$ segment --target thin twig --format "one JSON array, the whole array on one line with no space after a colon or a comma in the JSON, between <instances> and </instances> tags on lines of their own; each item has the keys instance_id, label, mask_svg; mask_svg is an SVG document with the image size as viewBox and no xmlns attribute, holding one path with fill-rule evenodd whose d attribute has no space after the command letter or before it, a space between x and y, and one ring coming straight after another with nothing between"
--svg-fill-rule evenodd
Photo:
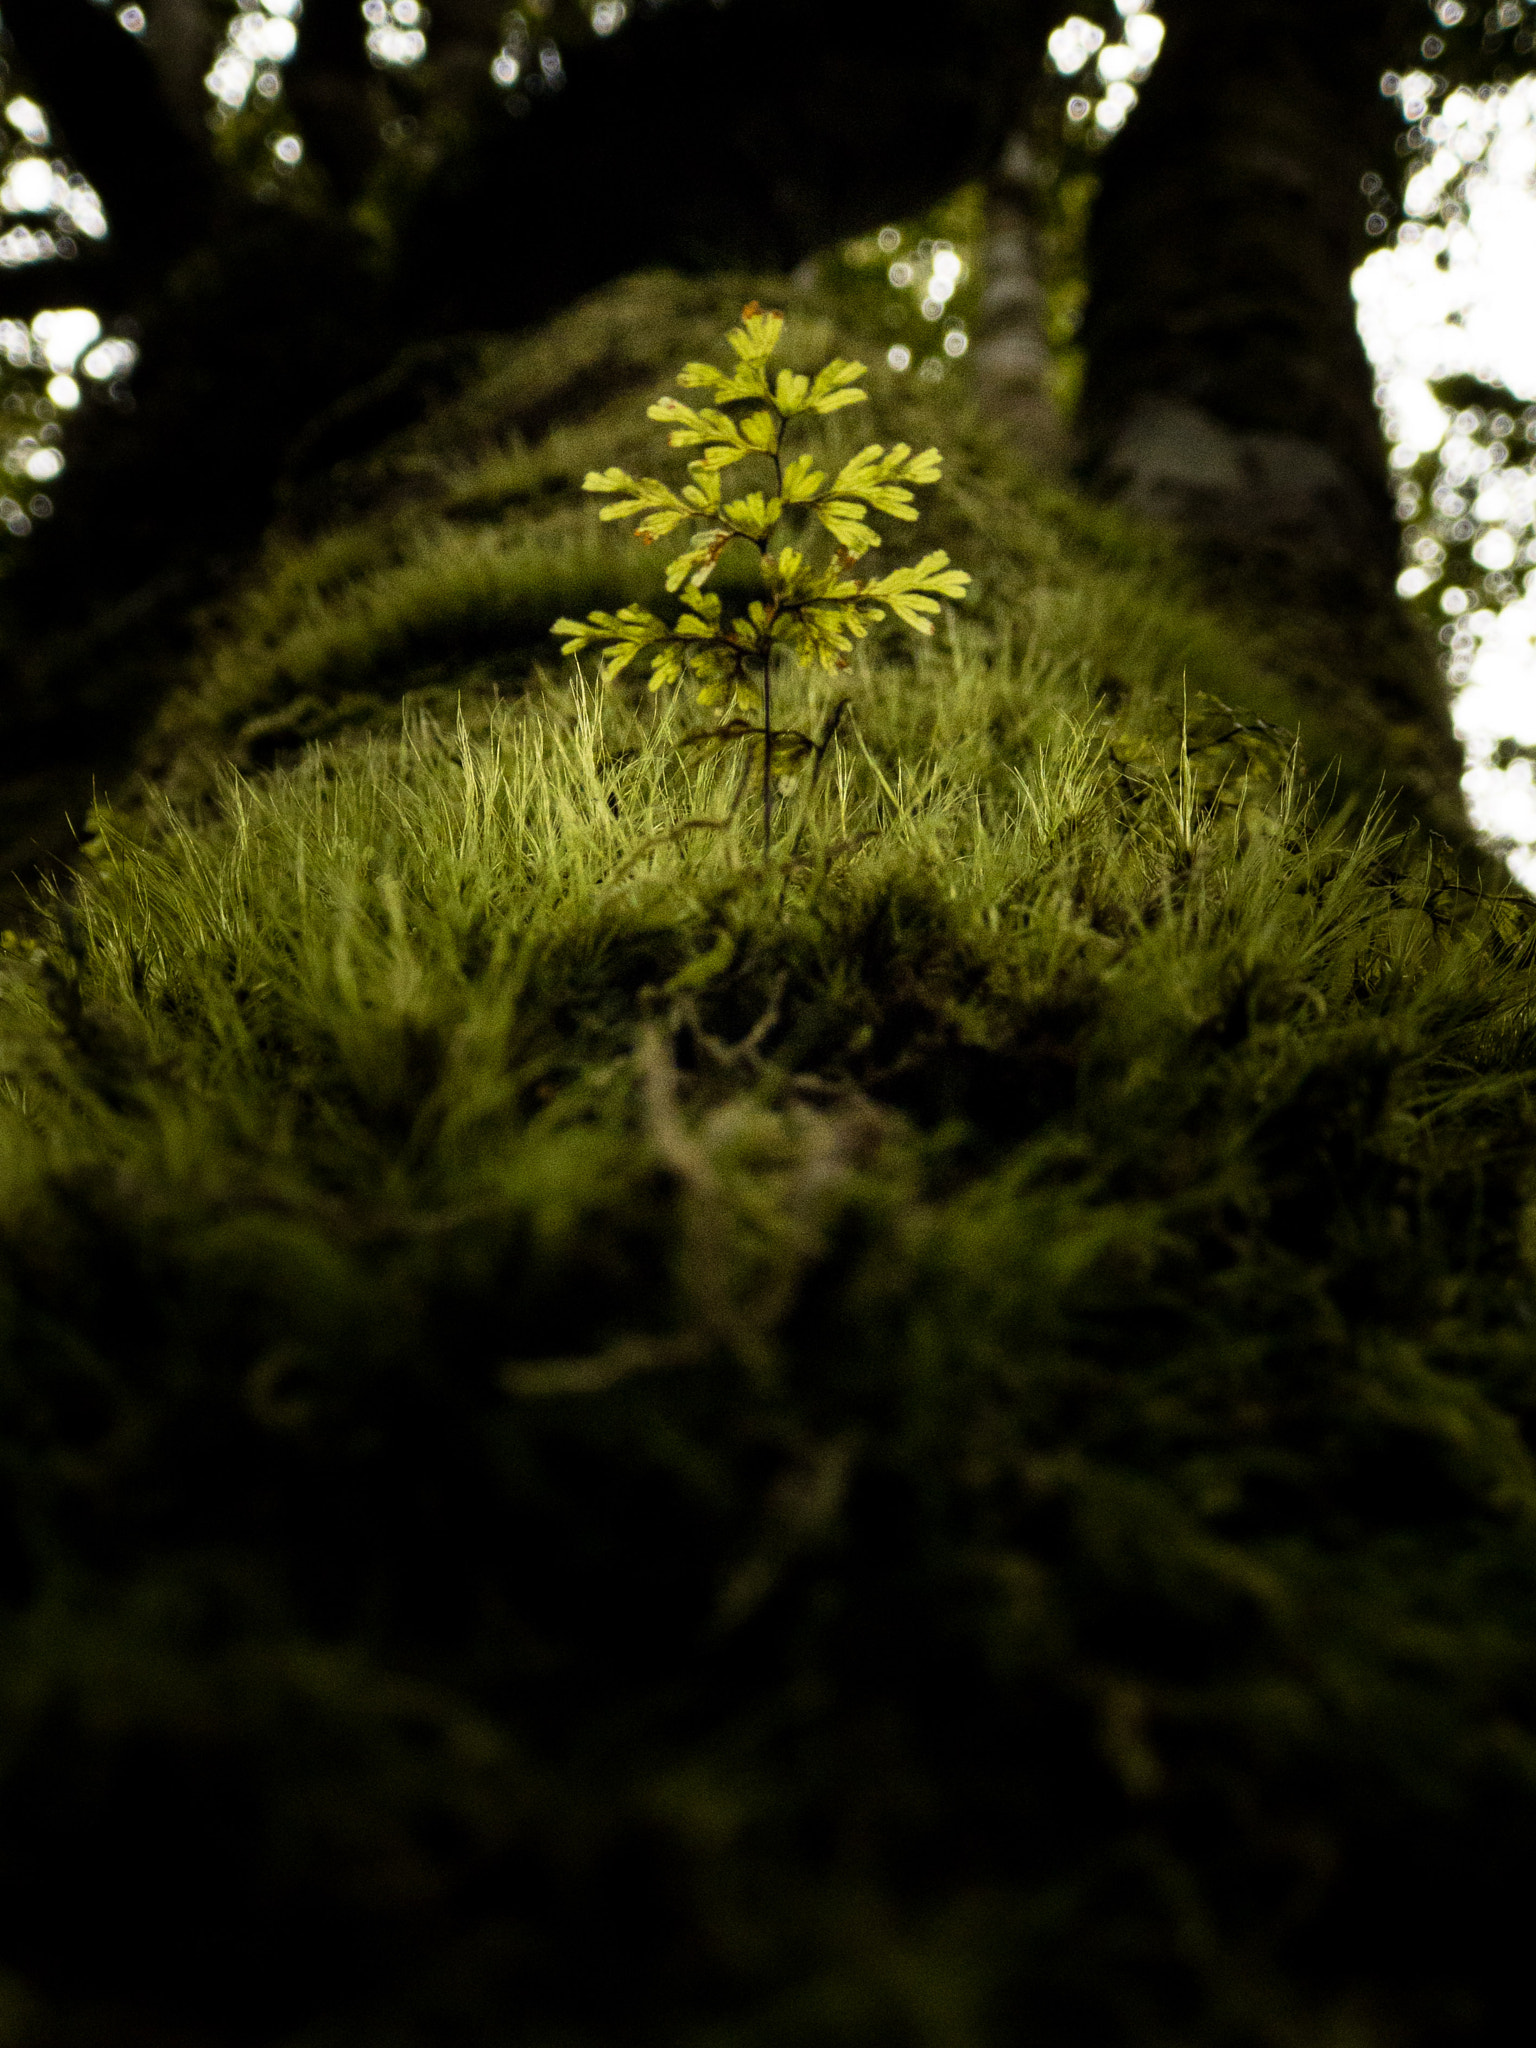
<instances>
[{"instance_id":1,"label":"thin twig","mask_svg":"<svg viewBox=\"0 0 1536 2048\"><path fill-rule=\"evenodd\" d=\"M685 820L666 831L652 836L643 842L626 857L606 880L610 885L624 878L647 854L675 841L687 833L699 830L724 830L730 822L728 817L723 819L711 818L694 818Z\"/></svg>"}]
</instances>

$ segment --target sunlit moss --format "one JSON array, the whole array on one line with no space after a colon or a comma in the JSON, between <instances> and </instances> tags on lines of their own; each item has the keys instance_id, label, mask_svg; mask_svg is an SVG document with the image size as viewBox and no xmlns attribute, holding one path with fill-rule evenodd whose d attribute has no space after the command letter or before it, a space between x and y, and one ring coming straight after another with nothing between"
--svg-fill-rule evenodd
<instances>
[{"instance_id":1,"label":"sunlit moss","mask_svg":"<svg viewBox=\"0 0 1536 2048\"><path fill-rule=\"evenodd\" d=\"M653 276L614 285L524 340L486 345L456 394L358 468L344 465L300 496L237 592L208 621L192 684L169 703L142 756L150 775L188 797L211 790L222 760L261 767L318 737L364 724L393 731L403 697L423 692L437 709L519 690L559 665L547 621L620 595L647 596L660 576L641 553L595 541L581 477L610 462L642 466L651 456L642 400L665 388L678 360L704 356L741 305L745 282ZM1411 731L1390 732L1370 706L1327 687L1300 691L1286 652L1207 609L1168 540L1029 474L972 414L956 385L924 386L876 366L867 435L953 451L928 522L935 542L978 572L972 616L996 645L1040 645L1136 720L1187 692L1242 707L1296 733L1316 766L1341 763L1337 792L1364 800L1416 774ZM791 335L809 364L868 345L816 292L784 284L773 295L795 313Z\"/></svg>"},{"instance_id":2,"label":"sunlit moss","mask_svg":"<svg viewBox=\"0 0 1536 2048\"><path fill-rule=\"evenodd\" d=\"M0 1789L29 1901L6 1930L5 2011L49 2039L143 2039L167 2008L203 2039L499 2040L510 2010L533 2041L992 2048L1096 2039L1236 2048L1414 2040L1423 2010L1506 2009L1524 1949L1482 1940L1494 1903L1524 1870L1532 1821L1536 1476L1532 1469L1529 908L1478 901L1415 840L1317 816L1283 735L1183 692L1143 583L1141 682L1120 698L1079 644L1132 647L1134 535L1124 535L1125 618L1058 589L1007 642L976 620L903 665L872 657L846 679L855 715L766 880L719 766L678 750L664 712L568 683L444 726L421 719L225 788L217 815L101 813L79 891L0 966L0 1473L25 1586L6 1610ZM58 1926L92 1957L89 1984L49 1967Z\"/></svg>"}]
</instances>

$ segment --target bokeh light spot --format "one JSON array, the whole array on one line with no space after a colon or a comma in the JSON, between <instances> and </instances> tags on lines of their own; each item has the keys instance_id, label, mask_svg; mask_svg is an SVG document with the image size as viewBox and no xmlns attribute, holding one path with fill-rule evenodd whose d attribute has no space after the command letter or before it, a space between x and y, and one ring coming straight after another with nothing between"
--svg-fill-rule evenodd
<instances>
[{"instance_id":1,"label":"bokeh light spot","mask_svg":"<svg viewBox=\"0 0 1536 2048\"><path fill-rule=\"evenodd\" d=\"M109 382L130 372L138 360L138 351L134 343L125 339L115 337L102 342L86 354L80 366L85 375L95 381Z\"/></svg>"},{"instance_id":2,"label":"bokeh light spot","mask_svg":"<svg viewBox=\"0 0 1536 2048\"><path fill-rule=\"evenodd\" d=\"M55 203L56 174L50 162L38 156L23 156L12 161L0 186L0 206L10 212L40 214L52 211Z\"/></svg>"},{"instance_id":3,"label":"bokeh light spot","mask_svg":"<svg viewBox=\"0 0 1536 2048\"><path fill-rule=\"evenodd\" d=\"M1387 74L1381 90L1399 103L1409 160L1402 225L1363 263L1354 280L1360 330L1375 367L1407 558L1397 587L1404 597L1434 603L1448 622L1439 628L1456 727L1467 757L1465 792L1475 822L1504 847L1516 876L1536 888L1536 789L1527 760L1509 749L1536 745L1536 580L1531 571L1536 513L1536 406L1444 405L1435 393L1440 380L1459 376L1536 402L1536 79L1454 92L1427 73ZM1435 10L1446 27L1462 18L1457 13Z\"/></svg>"},{"instance_id":4,"label":"bokeh light spot","mask_svg":"<svg viewBox=\"0 0 1536 2048\"><path fill-rule=\"evenodd\" d=\"M31 323L31 337L40 347L47 365L55 373L70 373L83 352L101 336L101 324L98 314L86 307L39 311Z\"/></svg>"},{"instance_id":5,"label":"bokeh light spot","mask_svg":"<svg viewBox=\"0 0 1536 2048\"><path fill-rule=\"evenodd\" d=\"M1047 41L1047 52L1053 66L1062 76L1074 76L1102 48L1106 40L1105 31L1082 16L1072 16L1050 35Z\"/></svg>"},{"instance_id":6,"label":"bokeh light spot","mask_svg":"<svg viewBox=\"0 0 1536 2048\"><path fill-rule=\"evenodd\" d=\"M41 108L33 101L24 97L16 97L7 104L5 110L6 119L29 142L39 147L46 145L50 138L49 124Z\"/></svg>"}]
</instances>

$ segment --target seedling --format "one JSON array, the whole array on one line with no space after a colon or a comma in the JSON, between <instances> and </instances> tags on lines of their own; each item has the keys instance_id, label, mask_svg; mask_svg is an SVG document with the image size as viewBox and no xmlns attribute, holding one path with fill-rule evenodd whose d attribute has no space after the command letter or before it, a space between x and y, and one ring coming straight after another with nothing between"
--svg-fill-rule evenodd
<instances>
[{"instance_id":1,"label":"seedling","mask_svg":"<svg viewBox=\"0 0 1536 2048\"><path fill-rule=\"evenodd\" d=\"M750 743L760 759L764 859L770 854L775 778L794 769L815 744L804 734L774 727L775 664L785 656L803 669L844 670L854 643L889 612L926 635L943 599L960 599L971 580L941 549L879 577L860 578L854 568L882 539L869 520L874 513L911 523L918 518L911 487L938 481L943 459L933 447L915 455L907 444L866 446L829 477L810 452L787 454L786 443L798 422L865 402L863 363L833 359L812 377L781 368L770 384L769 364L779 345L785 319L752 303L728 337L735 368L692 361L678 375L679 386L708 393L712 403L697 409L669 394L649 406L648 417L670 427L669 446L699 449L681 489L613 467L587 473L583 489L615 498L600 511L604 521L642 515L634 533L649 545L691 522L689 542L667 567L666 586L681 604L672 624L640 605L555 622L566 655L601 646L603 680L611 680L642 656L649 663L651 691L691 680L700 703L725 714L709 737ZM732 612L706 584L727 551L739 542L755 550L764 594ZM771 470L771 483L724 503L724 473L743 461ZM818 526L831 547L811 549Z\"/></svg>"}]
</instances>

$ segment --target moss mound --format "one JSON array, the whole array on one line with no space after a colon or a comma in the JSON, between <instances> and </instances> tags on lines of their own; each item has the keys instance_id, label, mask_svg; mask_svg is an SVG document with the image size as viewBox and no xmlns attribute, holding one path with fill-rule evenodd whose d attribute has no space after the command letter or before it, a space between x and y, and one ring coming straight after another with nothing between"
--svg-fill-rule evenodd
<instances>
[{"instance_id":1,"label":"moss mound","mask_svg":"<svg viewBox=\"0 0 1536 2048\"><path fill-rule=\"evenodd\" d=\"M510 593L560 504L451 542L451 505L508 503L554 444L494 450L348 535L333 507L274 541L201 691L161 727L167 795L100 818L79 889L0 962L0 2024L22 2048L504 2048L1066 2048L1433 2048L1494 2042L1524 1984L1524 1902L1536 1815L1536 1115L1527 905L1480 896L1385 815L1322 805L1279 726L1283 686L1192 604L1128 530L1005 477L978 432L950 487L944 543L989 576L985 601L914 657L869 649L820 772L788 795L766 874L728 762L685 746L688 711L509 666L504 699L441 639L463 716L400 715L405 617L452 616L430 550L460 546ZM253 723L351 694L358 731L254 777ZM796 721L826 731L838 700L808 693ZM513 361L562 360L562 331Z\"/></svg>"},{"instance_id":2,"label":"moss mound","mask_svg":"<svg viewBox=\"0 0 1536 2048\"><path fill-rule=\"evenodd\" d=\"M227 764L248 772L295 759L307 745L354 730L395 731L402 700L452 721L457 706L517 695L558 659L548 626L557 615L658 594L662 569L624 531L600 525L581 478L615 461L641 472L678 467L644 409L686 359L717 356L745 298L770 296L789 311L788 357L813 366L833 353L868 357L868 337L840 322L835 306L789 282L650 274L609 287L528 338L491 338L455 354L462 389L362 456L315 467L249 572L206 622L190 681L168 703L141 751L144 775L185 803L210 796ZM1458 791L1443 784L1444 747L1409 716L1395 726L1343 677L1315 675L1289 643L1213 613L1201 600L1195 576L1163 537L1031 476L966 405L962 386L924 386L875 364L869 405L825 423L849 451L871 439L944 449L947 480L925 499L924 542L946 548L978 578L968 612L998 642L1037 644L1072 660L1132 723L1165 721L1170 700L1211 696L1300 733L1306 757L1367 801L1382 787L1443 828L1465 836ZM366 441L371 416L391 417L394 385L387 379L317 437Z\"/></svg>"}]
</instances>

